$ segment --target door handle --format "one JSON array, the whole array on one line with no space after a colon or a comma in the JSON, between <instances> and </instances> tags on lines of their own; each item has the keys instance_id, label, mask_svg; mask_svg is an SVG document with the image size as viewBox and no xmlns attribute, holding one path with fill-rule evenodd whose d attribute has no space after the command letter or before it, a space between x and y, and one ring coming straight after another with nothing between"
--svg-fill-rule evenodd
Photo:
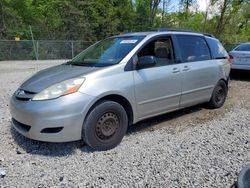
<instances>
[{"instance_id":1,"label":"door handle","mask_svg":"<svg viewBox=\"0 0 250 188\"><path fill-rule=\"evenodd\" d=\"M184 65L183 71L187 71L190 70L190 67L186 65L185 67Z\"/></svg>"},{"instance_id":2,"label":"door handle","mask_svg":"<svg viewBox=\"0 0 250 188\"><path fill-rule=\"evenodd\" d=\"M179 69L175 67L174 69L173 67L172 73L176 73L180 72L180 69Z\"/></svg>"}]
</instances>

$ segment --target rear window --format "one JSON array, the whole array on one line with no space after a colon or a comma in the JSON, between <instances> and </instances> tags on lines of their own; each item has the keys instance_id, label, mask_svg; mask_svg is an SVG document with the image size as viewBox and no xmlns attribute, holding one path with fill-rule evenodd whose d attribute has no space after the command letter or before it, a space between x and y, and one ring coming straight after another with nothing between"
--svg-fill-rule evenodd
<instances>
[{"instance_id":1,"label":"rear window","mask_svg":"<svg viewBox=\"0 0 250 188\"><path fill-rule=\"evenodd\" d=\"M202 61L211 59L210 54L210 52L205 40L204 39L204 38L200 36L184 35L177 35L177 39L180 47L181 49L182 58L185 62Z\"/></svg>"},{"instance_id":2,"label":"rear window","mask_svg":"<svg viewBox=\"0 0 250 188\"><path fill-rule=\"evenodd\" d=\"M244 44L240 45L233 50L235 51L250 51L250 44Z\"/></svg>"},{"instance_id":3,"label":"rear window","mask_svg":"<svg viewBox=\"0 0 250 188\"><path fill-rule=\"evenodd\" d=\"M217 39L213 38L206 37L207 42L211 50L211 54L213 59L219 59L224 58L228 56L226 51L224 47L222 45Z\"/></svg>"}]
</instances>

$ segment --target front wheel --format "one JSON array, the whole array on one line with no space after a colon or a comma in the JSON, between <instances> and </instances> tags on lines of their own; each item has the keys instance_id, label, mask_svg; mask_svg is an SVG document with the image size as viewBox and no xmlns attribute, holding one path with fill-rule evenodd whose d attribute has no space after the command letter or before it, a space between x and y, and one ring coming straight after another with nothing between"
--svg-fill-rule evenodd
<instances>
[{"instance_id":1,"label":"front wheel","mask_svg":"<svg viewBox=\"0 0 250 188\"><path fill-rule=\"evenodd\" d=\"M83 126L82 136L84 141L91 147L97 150L106 150L111 149L118 145L121 141L125 134L127 130L128 124L128 118L126 112L123 107L119 104L115 102L111 101L103 101L94 106L94 107L87 116Z\"/></svg>"},{"instance_id":2,"label":"front wheel","mask_svg":"<svg viewBox=\"0 0 250 188\"><path fill-rule=\"evenodd\" d=\"M228 88L225 82L226 81L220 80L215 87L210 100L208 104L210 108L218 108L222 107L226 99L228 91Z\"/></svg>"}]
</instances>

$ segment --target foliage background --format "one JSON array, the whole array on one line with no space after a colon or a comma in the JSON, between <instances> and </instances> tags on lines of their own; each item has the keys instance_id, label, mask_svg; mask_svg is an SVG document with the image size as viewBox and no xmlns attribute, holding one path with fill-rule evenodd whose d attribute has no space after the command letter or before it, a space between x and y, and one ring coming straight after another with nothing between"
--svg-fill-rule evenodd
<instances>
[{"instance_id":1,"label":"foliage background","mask_svg":"<svg viewBox=\"0 0 250 188\"><path fill-rule=\"evenodd\" d=\"M210 33L216 36L224 43L237 43L250 41L250 0L202 0L207 5L205 10L201 11L196 0L181 0L177 1L171 0L0 0L0 39L14 39L15 36L19 36L23 39L31 39L29 27L31 25L36 40L71 40L94 41L99 40L112 35L129 32L156 30L161 27L178 28Z\"/></svg>"}]
</instances>

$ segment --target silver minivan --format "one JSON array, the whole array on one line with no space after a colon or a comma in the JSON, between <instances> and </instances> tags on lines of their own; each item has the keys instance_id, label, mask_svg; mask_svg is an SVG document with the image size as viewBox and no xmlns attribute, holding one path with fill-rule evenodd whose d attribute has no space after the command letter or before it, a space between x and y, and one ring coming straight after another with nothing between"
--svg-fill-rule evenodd
<instances>
[{"instance_id":1,"label":"silver minivan","mask_svg":"<svg viewBox=\"0 0 250 188\"><path fill-rule=\"evenodd\" d=\"M82 140L96 150L105 150L113 148L120 143L129 126L147 118L195 105L201 103L206 103L212 108L219 108L224 104L227 94L230 69L230 60L228 54L218 40L211 35L180 31L160 31L158 32L145 32L124 34L108 38L91 46L67 63L40 71L23 83L14 94L11 99L11 106L12 124L17 131L26 137L36 140L52 142L64 142Z\"/></svg>"}]
</instances>

